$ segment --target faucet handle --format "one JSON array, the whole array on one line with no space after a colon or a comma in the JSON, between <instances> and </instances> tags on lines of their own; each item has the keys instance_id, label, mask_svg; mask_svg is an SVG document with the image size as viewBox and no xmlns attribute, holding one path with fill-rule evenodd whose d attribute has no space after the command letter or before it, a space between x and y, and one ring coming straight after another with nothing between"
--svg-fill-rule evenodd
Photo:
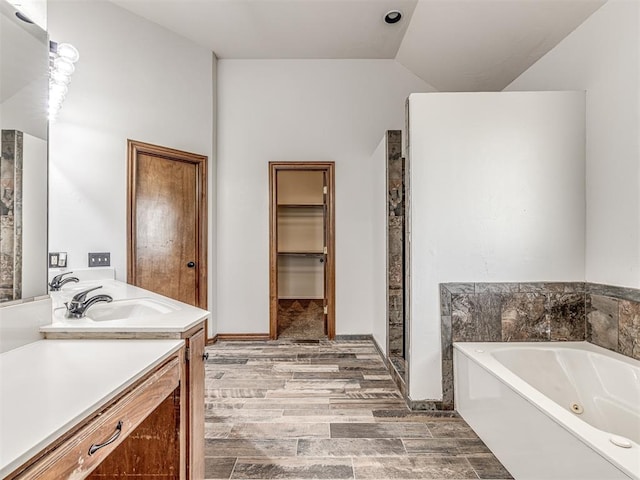
<instances>
[{"instance_id":1,"label":"faucet handle","mask_svg":"<svg viewBox=\"0 0 640 480\"><path fill-rule=\"evenodd\" d=\"M85 301L87 294L98 289L102 288L102 286L98 286L83 291L78 293L72 297L72 303L82 303Z\"/></svg>"},{"instance_id":2,"label":"faucet handle","mask_svg":"<svg viewBox=\"0 0 640 480\"><path fill-rule=\"evenodd\" d=\"M59 291L64 284L71 282L77 282L80 280L76 277L67 277L63 279L64 276L72 274L74 272L65 272L54 277L49 284L50 289L53 293L53 291Z\"/></svg>"},{"instance_id":3,"label":"faucet handle","mask_svg":"<svg viewBox=\"0 0 640 480\"><path fill-rule=\"evenodd\" d=\"M73 273L73 271L68 271L70 272L65 272L57 275L53 277L49 285L52 286L57 285L62 279L65 275L69 275Z\"/></svg>"}]
</instances>

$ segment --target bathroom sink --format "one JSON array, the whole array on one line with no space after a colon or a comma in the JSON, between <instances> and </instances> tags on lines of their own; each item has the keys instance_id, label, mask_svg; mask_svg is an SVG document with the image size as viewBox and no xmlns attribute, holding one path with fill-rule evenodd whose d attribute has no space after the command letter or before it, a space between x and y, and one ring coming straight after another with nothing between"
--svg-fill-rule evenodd
<instances>
[{"instance_id":1,"label":"bathroom sink","mask_svg":"<svg viewBox=\"0 0 640 480\"><path fill-rule=\"evenodd\" d=\"M133 299L114 301L110 303L103 303L92 306L87 312L86 317L95 321L105 321L145 317L152 315L164 314L172 312L178 309L172 305L150 298Z\"/></svg>"},{"instance_id":2,"label":"bathroom sink","mask_svg":"<svg viewBox=\"0 0 640 480\"><path fill-rule=\"evenodd\" d=\"M178 310L178 307L152 298L136 298L132 299L116 300L109 303L99 303L92 306L86 311L85 319L100 322L120 320L135 319L170 313ZM54 312L54 316L61 318L65 317L66 312L66 308L59 308ZM74 319L66 319L70 322Z\"/></svg>"}]
</instances>

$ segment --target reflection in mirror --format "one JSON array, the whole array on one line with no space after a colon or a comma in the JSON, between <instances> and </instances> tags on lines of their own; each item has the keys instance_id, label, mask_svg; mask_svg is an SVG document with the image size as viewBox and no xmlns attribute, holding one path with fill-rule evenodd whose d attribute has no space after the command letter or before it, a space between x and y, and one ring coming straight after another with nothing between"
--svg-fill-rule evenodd
<instances>
[{"instance_id":1,"label":"reflection in mirror","mask_svg":"<svg viewBox=\"0 0 640 480\"><path fill-rule=\"evenodd\" d=\"M48 69L48 40L46 32L36 25L22 20L16 16L16 9L5 0L0 0L0 125L1 133L0 190L0 303L31 298L47 294L47 127Z\"/></svg>"}]
</instances>

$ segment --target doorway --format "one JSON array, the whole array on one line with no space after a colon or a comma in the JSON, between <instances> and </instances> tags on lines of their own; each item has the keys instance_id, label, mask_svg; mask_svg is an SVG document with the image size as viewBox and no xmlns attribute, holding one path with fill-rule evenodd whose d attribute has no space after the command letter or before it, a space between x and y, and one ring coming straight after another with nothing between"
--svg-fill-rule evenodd
<instances>
[{"instance_id":1,"label":"doorway","mask_svg":"<svg viewBox=\"0 0 640 480\"><path fill-rule=\"evenodd\" d=\"M140 142L128 140L127 243L127 281L131 284L201 308L207 309L207 229L206 216L207 204L206 171L207 157L196 154Z\"/></svg>"},{"instance_id":2,"label":"doorway","mask_svg":"<svg viewBox=\"0 0 640 480\"><path fill-rule=\"evenodd\" d=\"M334 200L334 162L270 162L270 339L291 338L308 340L335 339L335 251Z\"/></svg>"}]
</instances>

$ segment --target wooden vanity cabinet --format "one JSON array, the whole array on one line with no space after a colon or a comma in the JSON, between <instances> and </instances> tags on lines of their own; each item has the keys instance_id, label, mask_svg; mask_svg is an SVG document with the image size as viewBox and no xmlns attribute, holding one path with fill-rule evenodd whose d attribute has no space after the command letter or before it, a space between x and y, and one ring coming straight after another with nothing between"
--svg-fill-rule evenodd
<instances>
[{"instance_id":1,"label":"wooden vanity cabinet","mask_svg":"<svg viewBox=\"0 0 640 480\"><path fill-rule=\"evenodd\" d=\"M81 479L85 478L96 479L125 477L129 478L162 479L186 479L186 409L183 400L185 371L184 350L181 349L114 400L97 411L50 445L7 478L11 480L57 480L66 478Z\"/></svg>"},{"instance_id":2,"label":"wooden vanity cabinet","mask_svg":"<svg viewBox=\"0 0 640 480\"><path fill-rule=\"evenodd\" d=\"M200 324L198 328L185 337L186 347L186 391L187 417L189 421L187 425L187 477L191 480L204 480L205 465L204 456L204 396L205 372L204 363L205 359L204 352L206 342L204 324Z\"/></svg>"},{"instance_id":3,"label":"wooden vanity cabinet","mask_svg":"<svg viewBox=\"0 0 640 480\"><path fill-rule=\"evenodd\" d=\"M183 332L134 332L130 331L122 332L97 332L93 331L73 332L46 332L45 337L49 339L68 339L72 338L81 339L162 339L179 338L185 341L183 356L185 372L184 377L184 387L182 391L186 422L185 429L185 478L192 480L204 480L204 389L205 371L204 367L205 329L206 318L193 327Z\"/></svg>"}]
</instances>

